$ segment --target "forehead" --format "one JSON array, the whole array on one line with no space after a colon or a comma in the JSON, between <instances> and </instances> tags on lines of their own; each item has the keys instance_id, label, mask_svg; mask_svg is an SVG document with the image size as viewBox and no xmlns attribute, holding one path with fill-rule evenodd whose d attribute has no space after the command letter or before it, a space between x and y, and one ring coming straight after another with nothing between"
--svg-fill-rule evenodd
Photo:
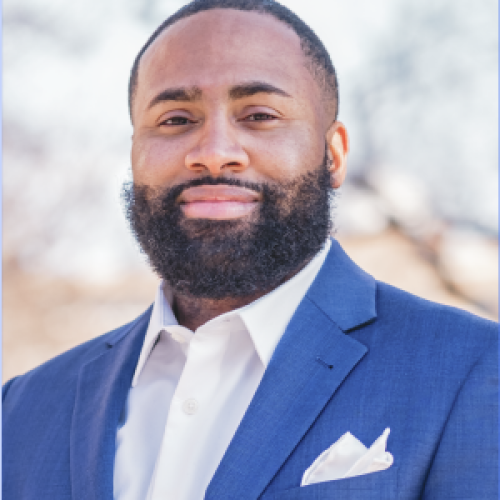
<instances>
[{"instance_id":1,"label":"forehead","mask_svg":"<svg viewBox=\"0 0 500 500\"><path fill-rule=\"evenodd\" d=\"M179 21L165 30L146 51L141 61L138 75L137 100L150 98L167 87L196 86L202 89L214 89L233 85L243 81L266 81L294 95L312 99L319 94L319 89L306 64L307 60L302 50L299 37L291 28L269 15L255 12L247 12L230 9L215 9L195 14Z\"/></svg>"}]
</instances>

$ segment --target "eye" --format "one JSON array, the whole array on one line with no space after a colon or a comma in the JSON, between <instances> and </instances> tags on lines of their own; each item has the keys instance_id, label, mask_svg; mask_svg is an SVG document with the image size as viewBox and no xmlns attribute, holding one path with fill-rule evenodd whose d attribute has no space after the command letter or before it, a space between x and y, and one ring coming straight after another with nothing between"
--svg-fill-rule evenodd
<instances>
[{"instance_id":1,"label":"eye","mask_svg":"<svg viewBox=\"0 0 500 500\"><path fill-rule=\"evenodd\" d=\"M266 121L275 120L276 118L275 116L270 114L264 113L260 112L262 113L256 113L252 114L247 117L246 118L247 121Z\"/></svg>"},{"instance_id":2,"label":"eye","mask_svg":"<svg viewBox=\"0 0 500 500\"><path fill-rule=\"evenodd\" d=\"M159 125L174 126L180 126L187 125L194 122L185 117L181 116L174 116L162 121Z\"/></svg>"}]
</instances>

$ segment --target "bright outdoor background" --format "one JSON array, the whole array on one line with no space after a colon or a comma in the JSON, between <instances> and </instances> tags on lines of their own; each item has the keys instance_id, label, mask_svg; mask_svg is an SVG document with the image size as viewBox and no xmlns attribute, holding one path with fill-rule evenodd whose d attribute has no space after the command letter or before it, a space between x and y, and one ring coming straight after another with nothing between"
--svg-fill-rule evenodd
<instances>
[{"instance_id":1,"label":"bright outdoor background","mask_svg":"<svg viewBox=\"0 0 500 500\"><path fill-rule=\"evenodd\" d=\"M354 260L377 278L433 300L462 307L489 318L498 318L498 62L497 1L491 0L283 0L317 31L331 53L340 81L340 118L351 132L350 174L334 209L338 237ZM129 153L131 130L127 107L128 74L135 55L159 23L186 1L165 0L3 0L3 211L3 298L4 380L27 370L70 347L133 319L153 301L158 280L152 275L128 231L120 199L121 184L130 177Z\"/></svg>"}]
</instances>

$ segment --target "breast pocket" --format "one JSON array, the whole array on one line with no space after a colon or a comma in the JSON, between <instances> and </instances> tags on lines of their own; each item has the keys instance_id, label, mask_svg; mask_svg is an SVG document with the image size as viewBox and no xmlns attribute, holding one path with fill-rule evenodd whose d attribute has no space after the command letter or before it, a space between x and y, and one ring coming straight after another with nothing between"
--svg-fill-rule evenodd
<instances>
[{"instance_id":1,"label":"breast pocket","mask_svg":"<svg viewBox=\"0 0 500 500\"><path fill-rule=\"evenodd\" d=\"M392 467L387 470L368 474L346 479L324 482L302 487L290 489L274 495L272 500L326 500L330 499L351 500L391 500L397 498L397 480L398 476L396 467Z\"/></svg>"}]
</instances>

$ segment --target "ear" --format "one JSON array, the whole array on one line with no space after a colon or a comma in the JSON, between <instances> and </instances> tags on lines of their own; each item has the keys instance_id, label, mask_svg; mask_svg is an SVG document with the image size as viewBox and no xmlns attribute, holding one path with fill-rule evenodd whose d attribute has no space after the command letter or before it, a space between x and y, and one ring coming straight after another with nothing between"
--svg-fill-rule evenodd
<instances>
[{"instance_id":1,"label":"ear","mask_svg":"<svg viewBox=\"0 0 500 500\"><path fill-rule=\"evenodd\" d=\"M349 144L348 135L345 127L341 122L335 121L330 127L326 133L327 153L330 160L331 186L335 189L341 186L345 179L347 163L347 156L349 149Z\"/></svg>"}]
</instances>

